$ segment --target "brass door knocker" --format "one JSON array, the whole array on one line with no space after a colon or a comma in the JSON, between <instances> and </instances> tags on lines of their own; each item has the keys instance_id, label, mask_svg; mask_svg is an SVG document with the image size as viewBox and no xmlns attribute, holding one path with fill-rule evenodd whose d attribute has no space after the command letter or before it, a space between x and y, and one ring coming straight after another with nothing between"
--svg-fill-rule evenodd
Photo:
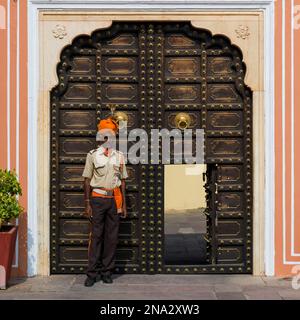
<instances>
[{"instance_id":1,"label":"brass door knocker","mask_svg":"<svg viewBox=\"0 0 300 320\"><path fill-rule=\"evenodd\" d=\"M191 124L191 118L189 114L185 113L178 113L175 118L175 124L178 129L183 130L187 129Z\"/></svg>"},{"instance_id":2,"label":"brass door knocker","mask_svg":"<svg viewBox=\"0 0 300 320\"><path fill-rule=\"evenodd\" d=\"M114 121L116 121L119 127L119 130L121 127L121 129L127 126L128 119L128 115L123 111L116 111L116 106L112 104L110 104L109 107L111 111L111 116Z\"/></svg>"}]
</instances>

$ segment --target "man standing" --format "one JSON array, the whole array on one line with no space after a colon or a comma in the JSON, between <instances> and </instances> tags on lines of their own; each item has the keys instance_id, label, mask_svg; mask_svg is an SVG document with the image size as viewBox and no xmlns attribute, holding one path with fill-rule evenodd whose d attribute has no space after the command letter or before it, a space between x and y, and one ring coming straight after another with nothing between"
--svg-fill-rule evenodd
<instances>
[{"instance_id":1,"label":"man standing","mask_svg":"<svg viewBox=\"0 0 300 320\"><path fill-rule=\"evenodd\" d=\"M125 180L128 176L126 171L125 160L123 154L113 148L112 140L114 140L118 129L117 123L113 119L109 118L100 121L98 125L98 131L96 139L99 143L98 148L90 151L87 155L84 171L82 175L84 178L85 214L89 217L91 224L91 229L88 253L88 260L87 277L85 281L85 286L93 286L95 282L99 281L102 279L104 283L112 283L111 275L115 264L115 254L118 241L119 221L121 215L125 219L127 212L125 198ZM106 142L104 143L104 137L106 137Z\"/></svg>"}]
</instances>

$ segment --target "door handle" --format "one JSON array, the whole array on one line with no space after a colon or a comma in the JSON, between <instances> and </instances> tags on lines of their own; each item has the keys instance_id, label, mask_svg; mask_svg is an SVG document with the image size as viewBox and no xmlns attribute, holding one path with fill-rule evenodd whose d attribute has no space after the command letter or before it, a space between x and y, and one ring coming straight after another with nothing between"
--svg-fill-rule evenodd
<instances>
[{"instance_id":1,"label":"door handle","mask_svg":"<svg viewBox=\"0 0 300 320\"><path fill-rule=\"evenodd\" d=\"M178 113L175 118L175 124L178 129L183 130L187 129L190 125L191 123L191 116L187 113Z\"/></svg>"},{"instance_id":2,"label":"door handle","mask_svg":"<svg viewBox=\"0 0 300 320\"><path fill-rule=\"evenodd\" d=\"M212 240L210 240L205 236L203 236L203 239L208 243L212 242L210 241Z\"/></svg>"},{"instance_id":3,"label":"door handle","mask_svg":"<svg viewBox=\"0 0 300 320\"><path fill-rule=\"evenodd\" d=\"M215 183L215 194L218 194L218 185L219 184Z\"/></svg>"}]
</instances>

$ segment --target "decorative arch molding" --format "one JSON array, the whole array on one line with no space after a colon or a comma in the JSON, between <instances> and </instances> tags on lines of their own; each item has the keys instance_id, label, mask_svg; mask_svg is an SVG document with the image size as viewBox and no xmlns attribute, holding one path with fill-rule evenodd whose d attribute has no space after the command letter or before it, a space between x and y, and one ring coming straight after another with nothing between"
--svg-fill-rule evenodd
<instances>
[{"instance_id":1,"label":"decorative arch molding","mask_svg":"<svg viewBox=\"0 0 300 320\"><path fill-rule=\"evenodd\" d=\"M116 36L119 33L125 30L130 31L130 24L120 21L111 21L108 25L93 31L90 35L86 34L82 34L77 36L73 39L71 44L66 45L62 50L60 56L60 61L57 66L56 70L57 78L60 79L59 84L54 90L58 90L62 95L67 87L65 82L67 78L60 78L61 75L66 73L68 68L72 68L72 55L82 53L83 47L86 49L88 45L92 49L97 49L100 42L108 38ZM215 34L213 35L211 31L201 28L191 21L184 22L184 27L179 30L185 34L185 35L196 40L205 42L208 49L216 50L221 49L223 52L236 61L236 64L232 66L233 70L237 72L236 67L240 66L239 71L239 77L236 77L236 90L242 95L249 95L250 88L244 83L247 69L246 64L243 59L243 54L241 49L237 45L233 44L230 38L223 34ZM170 28L169 32L175 32L177 27Z\"/></svg>"},{"instance_id":2,"label":"decorative arch molding","mask_svg":"<svg viewBox=\"0 0 300 320\"><path fill-rule=\"evenodd\" d=\"M49 202L48 198L49 192L47 173L49 169L48 159L50 155L48 150L49 115L46 110L50 110L49 105L49 91L57 82L55 69L42 78L38 78L46 73L41 62L44 57L48 56L47 62L60 59L55 52L44 48L50 38L61 44L60 48L70 43L69 34L69 21L80 17L78 10L87 8L91 12L81 11L82 15L81 26L86 14L104 15L97 23L107 27L112 23L107 18L107 14L96 12L100 7L109 10L123 9L123 11L114 12L117 21L129 17L131 21L145 19L145 15L150 11L142 12L150 4L143 0L133 6L129 2L126 8L121 4L113 8L107 1L94 1L81 6L76 2L64 1L50 3L46 1L30 1L29 10L29 89L29 120L29 138L30 144L29 161L34 164L30 169L29 176L29 209L28 229L34 239L39 239L28 242L29 258L29 275L40 274L49 274L49 234L48 225L49 213L48 208ZM208 13L223 14L225 21L230 21L233 12L243 20L250 15L262 14L266 29L260 30L264 35L262 41L265 45L263 51L263 46L251 55L257 57L257 61L262 61L261 57L265 57L265 63L259 67L259 80L265 79L266 86L264 95L261 84L252 85L254 77L250 77L251 87L254 91L254 130L263 137L265 131L268 147L265 147L264 140L254 142L254 174L256 178L254 188L254 224L258 227L254 228L254 274L273 274L273 210L272 197L273 175L272 171L273 129L273 93L272 89L273 73L273 43L267 35L272 35L274 31L272 27L273 11L272 1L257 1L250 4L246 1L232 1L224 3L223 1L196 1L190 6L184 1L175 5L163 1L164 5L154 3L152 17L156 16L168 20L182 19L189 9L190 12L186 20L192 20L193 25L207 27L211 22L205 20ZM47 30L51 20L51 13L56 20L66 24L68 35L62 39L54 39L50 26L48 37ZM85 33L89 34L94 28L84 24L86 29ZM264 171L264 161L270 163L268 170ZM38 36L38 22L44 33ZM44 190L43 194L37 196L37 188ZM261 190L259 186L266 180L266 187ZM249 38L255 39L255 29ZM185 12L181 11L181 6L185 7ZM133 13L133 8L141 10ZM263 222L265 218L267 222L267 228ZM249 71L245 78L249 78ZM265 244L268 250L264 251ZM262 170L266 175L261 175ZM204 21L202 25L199 20ZM163 12L166 8L168 12ZM246 39L244 44L250 39ZM268 117L263 116L268 113ZM44 175L45 179L41 179Z\"/></svg>"}]
</instances>

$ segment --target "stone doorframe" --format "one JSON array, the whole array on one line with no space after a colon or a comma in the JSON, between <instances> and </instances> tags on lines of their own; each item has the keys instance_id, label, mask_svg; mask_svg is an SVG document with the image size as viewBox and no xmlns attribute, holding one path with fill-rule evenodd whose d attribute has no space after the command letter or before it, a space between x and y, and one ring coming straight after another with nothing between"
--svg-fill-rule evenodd
<instances>
[{"instance_id":1,"label":"stone doorframe","mask_svg":"<svg viewBox=\"0 0 300 320\"><path fill-rule=\"evenodd\" d=\"M28 187L28 275L50 275L50 245L49 241L50 227L50 182L50 103L49 92L57 83L56 67L62 48L71 43L72 39L80 34L89 34L96 29L109 27L113 21L128 20L133 21L156 20L190 21L196 27L209 29L213 34L223 34L230 38L232 42L240 47L244 55L244 61L248 67L245 82L253 91L253 179L254 183L253 224L253 275L274 275L274 130L274 26L274 14L273 1L252 1L250 6L245 0L235 1L191 1L187 3L178 0L173 4L169 1L126 1L126 5L117 0L113 6L111 1L86 1L83 7L78 1L65 1L55 2L31 0L29 4L28 29L29 64L28 153L29 172Z\"/></svg>"}]
</instances>

